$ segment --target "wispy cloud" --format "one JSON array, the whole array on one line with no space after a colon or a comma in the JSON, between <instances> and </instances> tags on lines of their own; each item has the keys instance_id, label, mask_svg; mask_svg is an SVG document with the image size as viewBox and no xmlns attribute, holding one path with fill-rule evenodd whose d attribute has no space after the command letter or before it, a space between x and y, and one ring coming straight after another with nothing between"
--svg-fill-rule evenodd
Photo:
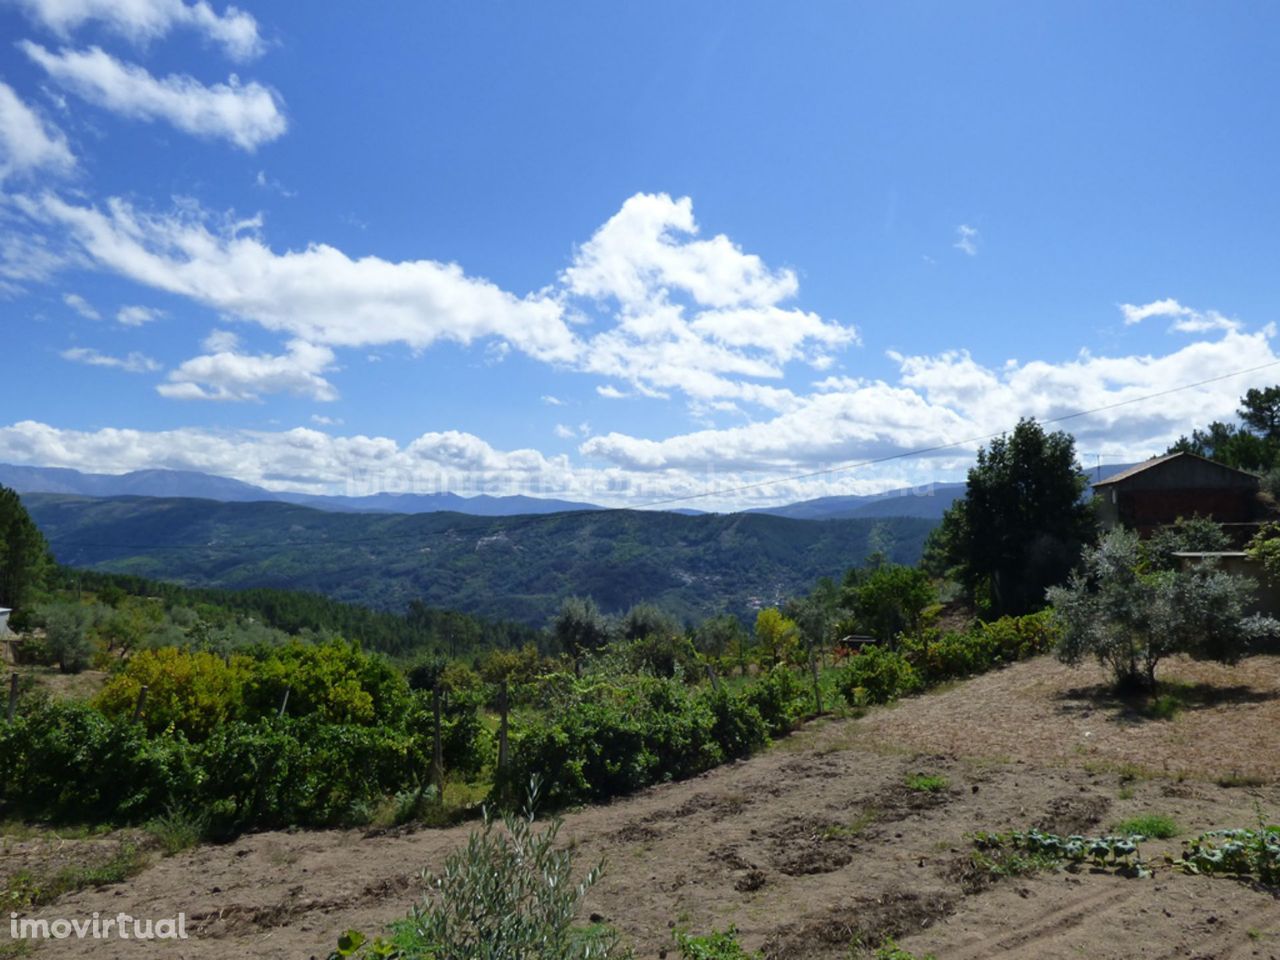
<instances>
[{"instance_id":1,"label":"wispy cloud","mask_svg":"<svg viewBox=\"0 0 1280 960\"><path fill-rule=\"evenodd\" d=\"M36 171L66 174L75 168L76 160L62 131L44 119L6 84L0 81L0 183L11 176L29 175Z\"/></svg>"},{"instance_id":2,"label":"wispy cloud","mask_svg":"<svg viewBox=\"0 0 1280 960\"><path fill-rule=\"evenodd\" d=\"M148 121L161 119L188 133L201 137L224 139L249 152L287 132L287 123L278 94L257 82L243 83L233 74L226 83L207 86L192 77L179 74L157 79L141 66L121 62L96 46L78 51L64 48L55 53L32 41L24 41L18 46L56 82L89 102L126 117Z\"/></svg>"},{"instance_id":3,"label":"wispy cloud","mask_svg":"<svg viewBox=\"0 0 1280 960\"><path fill-rule=\"evenodd\" d=\"M67 293L63 295L63 301L65 304L84 318L97 321L101 319L101 314L81 295L74 293Z\"/></svg>"},{"instance_id":4,"label":"wispy cloud","mask_svg":"<svg viewBox=\"0 0 1280 960\"><path fill-rule=\"evenodd\" d=\"M62 38L68 38L72 31L90 21L102 22L108 29L137 43L144 44L161 37L179 26L194 29L222 46L228 55L236 59L248 59L262 52L264 46L255 18L250 14L229 5L220 15L204 0L189 4L178 0L16 0L30 18Z\"/></svg>"},{"instance_id":5,"label":"wispy cloud","mask_svg":"<svg viewBox=\"0 0 1280 960\"><path fill-rule=\"evenodd\" d=\"M1182 305L1174 298L1166 298L1139 305L1125 303L1119 305L1126 325L1135 325L1152 318L1167 318L1172 320L1169 330L1186 333L1200 333L1217 330L1233 331L1240 329L1240 323L1213 309L1202 311Z\"/></svg>"},{"instance_id":6,"label":"wispy cloud","mask_svg":"<svg viewBox=\"0 0 1280 960\"><path fill-rule=\"evenodd\" d=\"M95 366L119 369L131 373L139 373L154 372L162 369L162 365L157 361L139 352L132 352L123 358L104 354L92 348L79 347L65 350L61 353L62 358L74 362Z\"/></svg>"},{"instance_id":7,"label":"wispy cloud","mask_svg":"<svg viewBox=\"0 0 1280 960\"><path fill-rule=\"evenodd\" d=\"M967 224L962 224L956 227L956 240L952 246L970 257L977 256L980 236L978 229Z\"/></svg>"},{"instance_id":8,"label":"wispy cloud","mask_svg":"<svg viewBox=\"0 0 1280 960\"><path fill-rule=\"evenodd\" d=\"M141 326L165 316L164 310L138 305L127 305L120 308L116 314L116 320L121 324L127 326Z\"/></svg>"}]
</instances>

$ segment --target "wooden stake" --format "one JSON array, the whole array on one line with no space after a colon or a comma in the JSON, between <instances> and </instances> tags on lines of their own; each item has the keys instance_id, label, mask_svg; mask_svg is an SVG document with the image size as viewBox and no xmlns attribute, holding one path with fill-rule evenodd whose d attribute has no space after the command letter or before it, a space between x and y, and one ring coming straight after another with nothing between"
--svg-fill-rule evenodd
<instances>
[{"instance_id":1,"label":"wooden stake","mask_svg":"<svg viewBox=\"0 0 1280 960\"><path fill-rule=\"evenodd\" d=\"M433 689L433 709L434 721L432 779L437 788L437 799L439 804L443 805L444 799L444 777L441 724L441 691L438 681Z\"/></svg>"}]
</instances>

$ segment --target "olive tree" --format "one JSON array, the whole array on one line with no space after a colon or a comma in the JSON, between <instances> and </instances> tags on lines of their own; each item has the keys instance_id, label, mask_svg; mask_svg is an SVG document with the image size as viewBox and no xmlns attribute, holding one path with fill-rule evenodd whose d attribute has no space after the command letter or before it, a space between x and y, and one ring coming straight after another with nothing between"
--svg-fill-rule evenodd
<instances>
[{"instance_id":1,"label":"olive tree","mask_svg":"<svg viewBox=\"0 0 1280 960\"><path fill-rule=\"evenodd\" d=\"M88 666L93 648L88 633L94 618L94 611L82 604L68 601L60 601L47 604L40 608L39 614L44 623L48 654L58 665L61 673L79 673Z\"/></svg>"},{"instance_id":2,"label":"olive tree","mask_svg":"<svg viewBox=\"0 0 1280 960\"><path fill-rule=\"evenodd\" d=\"M1124 691L1152 690L1158 663L1174 654L1183 653L1198 658L1233 664L1247 654L1254 638L1280 631L1280 622L1246 613L1253 589L1247 580L1226 573L1208 561L1188 569L1143 570L1141 542L1136 534L1119 528L1085 551L1082 569L1075 571L1066 585L1049 589L1049 597L1060 632L1058 658L1073 665L1091 656L1111 670L1117 689Z\"/></svg>"}]
</instances>

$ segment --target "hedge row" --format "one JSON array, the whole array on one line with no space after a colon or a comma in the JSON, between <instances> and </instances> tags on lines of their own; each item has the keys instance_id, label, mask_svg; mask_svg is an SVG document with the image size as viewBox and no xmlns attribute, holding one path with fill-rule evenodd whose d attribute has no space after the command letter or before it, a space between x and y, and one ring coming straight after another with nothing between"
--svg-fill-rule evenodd
<instances>
[{"instance_id":1,"label":"hedge row","mask_svg":"<svg viewBox=\"0 0 1280 960\"><path fill-rule=\"evenodd\" d=\"M902 637L894 649L874 645L851 658L840 676L839 687L848 701L855 705L886 703L942 682L986 672L998 666L1052 651L1058 641L1049 610L1021 617L1005 617L990 623L979 623L967 631L942 633L931 629L915 637Z\"/></svg>"}]
</instances>

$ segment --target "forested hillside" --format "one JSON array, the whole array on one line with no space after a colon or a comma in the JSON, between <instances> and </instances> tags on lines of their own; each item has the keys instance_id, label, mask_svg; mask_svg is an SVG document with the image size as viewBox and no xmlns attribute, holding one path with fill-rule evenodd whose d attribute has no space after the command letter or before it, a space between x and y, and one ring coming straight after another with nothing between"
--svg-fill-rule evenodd
<instances>
[{"instance_id":1,"label":"forested hillside","mask_svg":"<svg viewBox=\"0 0 1280 960\"><path fill-rule=\"evenodd\" d=\"M658 512L606 511L498 518L442 513L415 515L333 514L291 505L156 498L94 498L31 494L22 498L62 563L210 587L264 587L316 591L339 600L399 611L413 600L479 615L543 625L569 595L591 596L606 611L622 610L644 600L660 604L677 617L697 619L725 611L753 617L755 608L806 590L819 576L836 576L876 551L897 562L916 563L932 522L924 519L890 518L814 522L748 514L687 516Z\"/></svg>"}]
</instances>

